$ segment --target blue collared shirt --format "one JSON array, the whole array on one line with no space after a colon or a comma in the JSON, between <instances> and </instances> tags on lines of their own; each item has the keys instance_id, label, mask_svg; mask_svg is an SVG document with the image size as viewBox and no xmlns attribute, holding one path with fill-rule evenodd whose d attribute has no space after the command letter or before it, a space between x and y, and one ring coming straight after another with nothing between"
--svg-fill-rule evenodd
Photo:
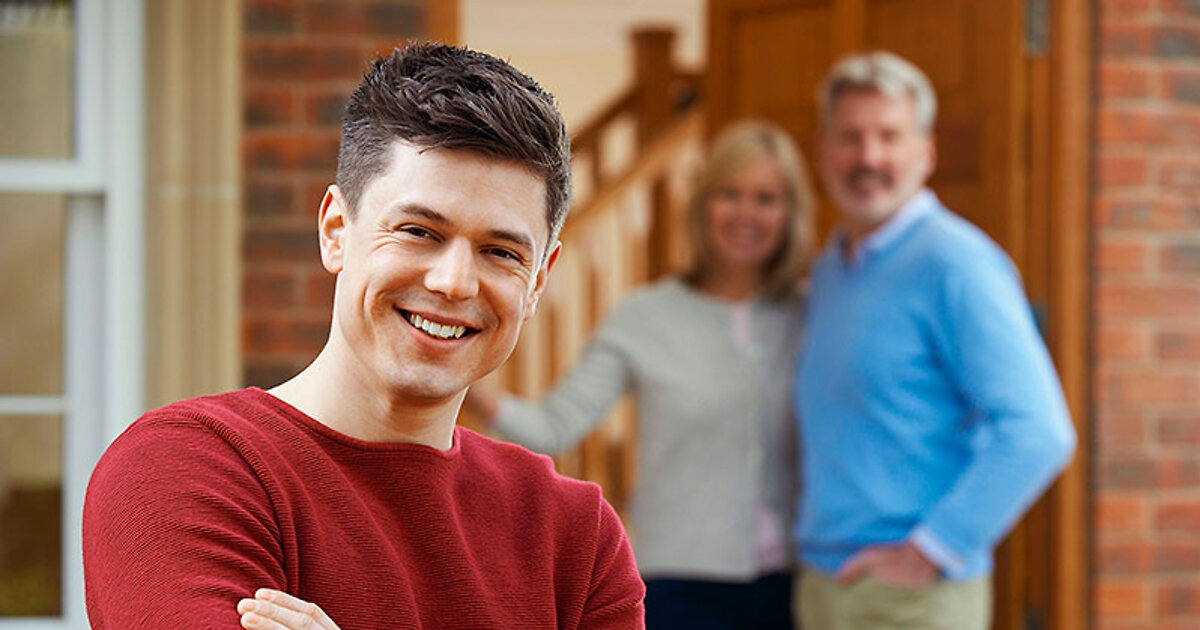
<instances>
[{"instance_id":1,"label":"blue collared shirt","mask_svg":"<svg viewBox=\"0 0 1200 630\"><path fill-rule=\"evenodd\" d=\"M848 260L843 254L844 233L837 234L814 268L804 344L797 371L794 401L800 425L804 487L794 534L801 563L835 573L850 556L867 546L911 540L952 579L969 579L990 573L992 548L1067 463L1076 440L1053 365L1037 331L1016 271L1006 254L979 229L945 209L930 190L917 194L889 221L860 241Z\"/></svg>"}]
</instances>

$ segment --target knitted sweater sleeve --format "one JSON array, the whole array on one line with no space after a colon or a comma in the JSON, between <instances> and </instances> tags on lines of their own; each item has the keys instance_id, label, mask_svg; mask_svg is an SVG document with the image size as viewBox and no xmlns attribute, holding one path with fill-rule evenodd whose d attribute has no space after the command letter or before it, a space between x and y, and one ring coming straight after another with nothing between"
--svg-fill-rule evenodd
<instances>
[{"instance_id":1,"label":"knitted sweater sleeve","mask_svg":"<svg viewBox=\"0 0 1200 630\"><path fill-rule=\"evenodd\" d=\"M954 555L966 555L995 545L1069 461L1075 445L1075 435L1054 367L1033 321L1032 314L1014 268L1001 251L982 251L972 264L953 269L945 283L944 306L947 321L940 343L947 368L983 434L973 447L971 463L950 490L928 513L916 534L941 546Z\"/></svg>"},{"instance_id":2,"label":"knitted sweater sleeve","mask_svg":"<svg viewBox=\"0 0 1200 630\"><path fill-rule=\"evenodd\" d=\"M556 454L570 449L604 419L607 411L629 387L630 373L628 358L622 350L623 342L627 336L626 327L631 315L630 305L626 303L610 316L587 345L580 359L541 401L527 401L512 397L504 398L494 426L508 438L529 449L546 454Z\"/></svg>"},{"instance_id":3,"label":"knitted sweater sleeve","mask_svg":"<svg viewBox=\"0 0 1200 630\"><path fill-rule=\"evenodd\" d=\"M238 599L252 595L256 587L286 588L280 540L267 492L249 465L226 441L198 422L160 418L152 422L140 421L113 443L91 475L83 516L83 547L86 601L92 628L205 628L240 629L236 607Z\"/></svg>"},{"instance_id":4,"label":"knitted sweater sleeve","mask_svg":"<svg viewBox=\"0 0 1200 630\"><path fill-rule=\"evenodd\" d=\"M592 582L578 630L641 630L645 628L644 605L645 587L638 573L632 551L621 523L613 508L605 501L601 500L602 507L598 527L597 552L592 574Z\"/></svg>"}]
</instances>

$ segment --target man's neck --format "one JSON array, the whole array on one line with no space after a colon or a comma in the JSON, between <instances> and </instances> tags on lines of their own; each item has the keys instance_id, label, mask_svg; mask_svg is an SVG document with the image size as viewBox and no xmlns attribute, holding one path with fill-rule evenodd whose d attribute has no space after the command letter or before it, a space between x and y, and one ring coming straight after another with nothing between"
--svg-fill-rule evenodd
<instances>
[{"instance_id":1,"label":"man's neck","mask_svg":"<svg viewBox=\"0 0 1200 630\"><path fill-rule=\"evenodd\" d=\"M375 442L405 442L422 444L447 451L453 444L453 430L466 390L445 400L414 399L387 390L384 382L375 375L350 365L327 345L315 361L293 378L268 391L272 394L337 432L361 440Z\"/></svg>"}]
</instances>

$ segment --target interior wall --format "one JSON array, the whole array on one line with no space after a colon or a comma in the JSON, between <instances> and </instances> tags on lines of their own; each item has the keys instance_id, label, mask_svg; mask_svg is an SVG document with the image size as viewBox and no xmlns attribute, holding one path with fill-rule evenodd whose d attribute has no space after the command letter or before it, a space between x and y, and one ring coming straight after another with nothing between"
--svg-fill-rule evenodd
<instances>
[{"instance_id":1,"label":"interior wall","mask_svg":"<svg viewBox=\"0 0 1200 630\"><path fill-rule=\"evenodd\" d=\"M461 0L461 42L465 45L505 58L535 79L556 96L569 129L576 130L631 82L633 64L630 37L631 30L640 25L667 25L677 28L676 60L683 68L700 69L706 54L705 5L704 0L613 0L606 2L587 0Z\"/></svg>"}]
</instances>

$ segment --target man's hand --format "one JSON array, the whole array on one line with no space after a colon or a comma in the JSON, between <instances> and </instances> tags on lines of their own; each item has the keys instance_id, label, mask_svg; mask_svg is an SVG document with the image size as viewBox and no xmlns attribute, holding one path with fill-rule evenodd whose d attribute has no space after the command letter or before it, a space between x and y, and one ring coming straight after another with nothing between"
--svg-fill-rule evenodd
<instances>
[{"instance_id":1,"label":"man's hand","mask_svg":"<svg viewBox=\"0 0 1200 630\"><path fill-rule=\"evenodd\" d=\"M938 567L931 562L909 541L895 545L884 545L868 547L853 556L845 563L836 576L839 585L846 587L869 575L888 585L907 588L919 588L927 586L936 581L940 573Z\"/></svg>"},{"instance_id":2,"label":"man's hand","mask_svg":"<svg viewBox=\"0 0 1200 630\"><path fill-rule=\"evenodd\" d=\"M286 593L269 589L259 589L255 594L255 599L243 599L238 602L237 609L241 616L240 621L242 627L248 630L340 630L336 624L315 604L301 600Z\"/></svg>"}]
</instances>

